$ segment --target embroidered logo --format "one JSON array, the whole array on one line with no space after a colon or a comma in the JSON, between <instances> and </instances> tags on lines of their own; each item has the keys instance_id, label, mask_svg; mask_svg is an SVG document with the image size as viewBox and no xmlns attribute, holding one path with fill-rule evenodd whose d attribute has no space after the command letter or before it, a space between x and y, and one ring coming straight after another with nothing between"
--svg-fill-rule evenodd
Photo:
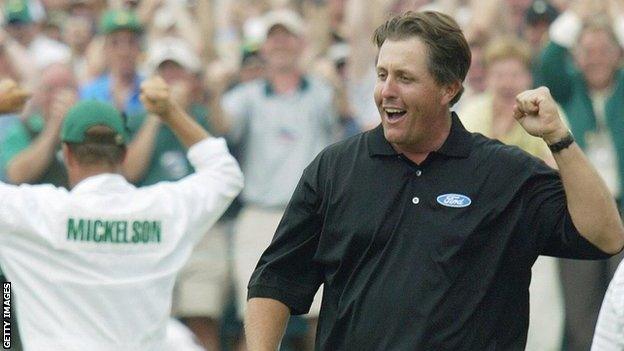
<instances>
[{"instance_id":1,"label":"embroidered logo","mask_svg":"<svg viewBox=\"0 0 624 351\"><path fill-rule=\"evenodd\" d=\"M469 206L472 202L470 198L461 194L457 194L451 193L449 194L444 194L437 197L437 202L442 205L448 207L457 208L461 208Z\"/></svg>"}]
</instances>

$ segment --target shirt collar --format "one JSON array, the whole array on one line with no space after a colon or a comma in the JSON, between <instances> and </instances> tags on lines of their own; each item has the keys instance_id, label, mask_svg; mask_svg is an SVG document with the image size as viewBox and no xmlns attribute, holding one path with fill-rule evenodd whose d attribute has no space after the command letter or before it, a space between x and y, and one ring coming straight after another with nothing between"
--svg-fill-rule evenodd
<instances>
[{"instance_id":1,"label":"shirt collar","mask_svg":"<svg viewBox=\"0 0 624 351\"><path fill-rule=\"evenodd\" d=\"M265 79L264 90L266 97L270 96L277 95L276 94L272 85L270 81ZM308 80L305 76L301 76L300 79L298 90L299 92L303 92L307 90L309 88L309 84L310 84Z\"/></svg>"},{"instance_id":2,"label":"shirt collar","mask_svg":"<svg viewBox=\"0 0 624 351\"><path fill-rule=\"evenodd\" d=\"M84 193L115 193L128 191L129 188L134 188L122 175L111 173L104 173L102 174L95 175L82 180L71 189L71 193L79 194Z\"/></svg>"},{"instance_id":3,"label":"shirt collar","mask_svg":"<svg viewBox=\"0 0 624 351\"><path fill-rule=\"evenodd\" d=\"M435 153L445 155L450 157L465 158L469 155L472 148L472 144L471 133L466 130L456 113L452 112L451 116L452 122L450 132L447 138L443 144ZM399 155L385 138L382 123L379 126L369 132L367 136L368 147L370 156L384 156Z\"/></svg>"}]
</instances>

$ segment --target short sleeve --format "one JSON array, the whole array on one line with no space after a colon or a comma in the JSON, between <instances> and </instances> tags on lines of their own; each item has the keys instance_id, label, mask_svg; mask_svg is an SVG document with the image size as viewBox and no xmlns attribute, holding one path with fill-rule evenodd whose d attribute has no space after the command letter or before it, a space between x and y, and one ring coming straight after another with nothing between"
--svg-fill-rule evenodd
<instances>
[{"instance_id":1,"label":"short sleeve","mask_svg":"<svg viewBox=\"0 0 624 351\"><path fill-rule=\"evenodd\" d=\"M318 245L323 220L320 208L321 198L318 185L319 156L315 161L305 170L294 192L276 232L272 242L261 257L249 283L248 298L260 297L278 300L288 306L293 314L304 314L308 312L312 303L314 296L323 281L323 273L321 265L315 262L314 258Z\"/></svg>"},{"instance_id":2,"label":"short sleeve","mask_svg":"<svg viewBox=\"0 0 624 351\"><path fill-rule=\"evenodd\" d=\"M584 259L603 259L611 256L598 248L582 236L575 227L567 207L565 191L558 172L552 169L543 163L536 163L534 172L525 185L524 191L526 191L528 201L526 211L533 226L536 230L539 254L563 258Z\"/></svg>"}]
</instances>

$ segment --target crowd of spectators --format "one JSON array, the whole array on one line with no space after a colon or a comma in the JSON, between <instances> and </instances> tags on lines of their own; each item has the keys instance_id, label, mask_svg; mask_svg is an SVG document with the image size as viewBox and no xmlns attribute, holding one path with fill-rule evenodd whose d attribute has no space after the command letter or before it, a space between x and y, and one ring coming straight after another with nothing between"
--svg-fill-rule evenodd
<instances>
[{"instance_id":1,"label":"crowd of spectators","mask_svg":"<svg viewBox=\"0 0 624 351\"><path fill-rule=\"evenodd\" d=\"M194 334L198 344L211 351L227 348L221 339L231 320L223 317L231 306L239 310L229 317L242 316L245 285L263 249L267 246L304 167L328 144L379 125L379 115L372 97L376 76L372 31L391 14L407 11L437 10L452 15L463 28L473 53L463 96L454 108L468 129L519 147L555 166L544 142L526 134L513 120L512 111L516 94L539 84L549 87L578 142L607 183L620 208L624 179L624 73L621 69L624 40L624 0L74 0L5 0L2 5L3 21L0 31L0 78L11 78L33 93L23 113L0 119L0 179L12 183L67 185L60 149L59 130L66 111L81 98L108 101L124 112L132 138L124 168L125 176L138 187L180 178L193 172L182 148L169 129L145 111L139 99L139 84L146 78L157 73L167 81L180 104L214 135L224 135L238 156L247 181L240 199L198 246L178 282L172 311ZM527 350L588 350L603 296L622 254L607 261L586 262L540 258L534 267L531 289L531 318ZM291 327L284 346L293 350L309 349L315 320L313 311L311 317ZM246 349L242 339L235 347Z\"/></svg>"}]
</instances>

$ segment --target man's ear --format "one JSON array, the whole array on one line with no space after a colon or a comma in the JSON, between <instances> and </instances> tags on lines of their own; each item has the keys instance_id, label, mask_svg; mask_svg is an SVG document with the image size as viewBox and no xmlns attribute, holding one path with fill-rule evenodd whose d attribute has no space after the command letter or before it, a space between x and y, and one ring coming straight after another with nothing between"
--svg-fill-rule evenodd
<instances>
[{"instance_id":1,"label":"man's ear","mask_svg":"<svg viewBox=\"0 0 624 351\"><path fill-rule=\"evenodd\" d=\"M441 105L448 105L454 99L456 95L460 93L462 86L461 82L458 80L454 81L454 82L446 84L441 87L441 102L440 100Z\"/></svg>"},{"instance_id":2,"label":"man's ear","mask_svg":"<svg viewBox=\"0 0 624 351\"><path fill-rule=\"evenodd\" d=\"M70 149L66 143L62 143L62 151L63 159L67 168L74 165L75 161L75 159Z\"/></svg>"}]
</instances>

